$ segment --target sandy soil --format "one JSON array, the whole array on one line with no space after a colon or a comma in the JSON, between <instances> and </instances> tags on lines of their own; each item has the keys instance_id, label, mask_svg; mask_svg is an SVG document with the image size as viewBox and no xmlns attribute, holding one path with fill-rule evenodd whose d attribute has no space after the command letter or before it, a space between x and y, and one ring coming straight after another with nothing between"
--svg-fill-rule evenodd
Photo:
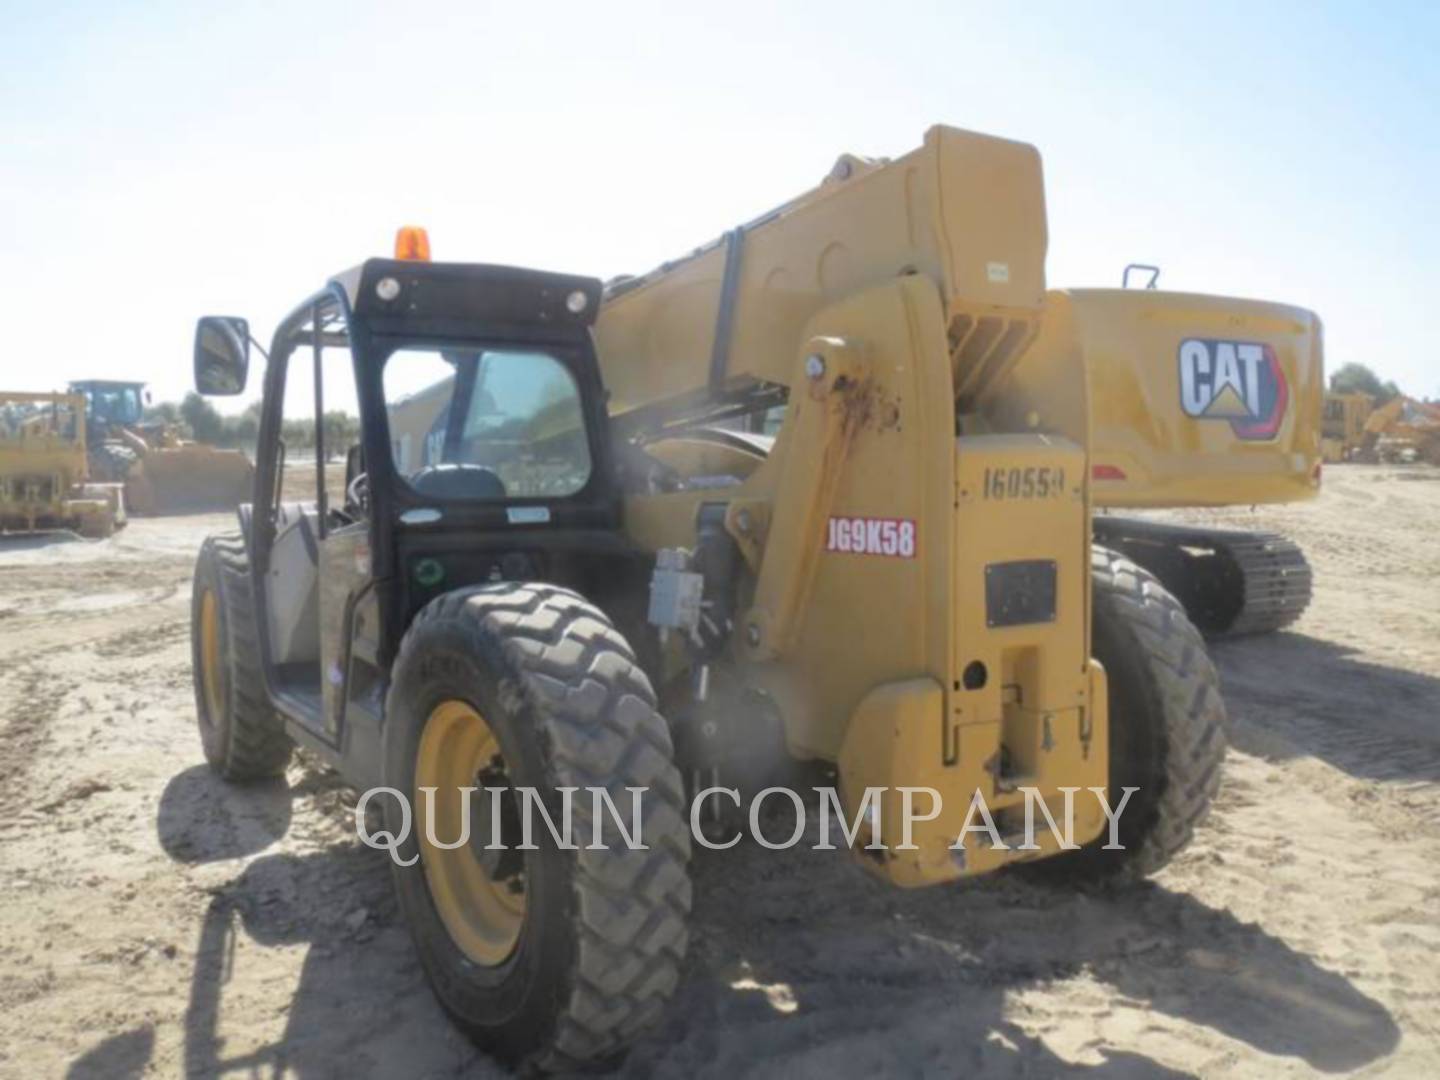
<instances>
[{"instance_id":1,"label":"sandy soil","mask_svg":"<svg viewBox=\"0 0 1440 1080\"><path fill-rule=\"evenodd\" d=\"M625 1070L633 1075L999 1075L1003 1076L1440 1075L1440 544L1440 470L1335 467L1315 504L1200 516L1283 530L1303 542L1319 573L1315 604L1294 632L1217 647L1235 730L1226 786L1212 821L1197 843L1152 885L1126 895L1070 895L1008 876L915 894L886 890L834 852L708 854L698 860L694 938L685 980L664 1027L637 1048ZM328 772L299 761L284 782L248 789L222 785L203 766L194 726L188 639L190 571L198 540L225 516L137 521L116 539L100 543L0 542L0 1076L487 1076L498 1070L450 1027L428 993L391 900L386 860L354 839L349 797Z\"/></svg>"}]
</instances>

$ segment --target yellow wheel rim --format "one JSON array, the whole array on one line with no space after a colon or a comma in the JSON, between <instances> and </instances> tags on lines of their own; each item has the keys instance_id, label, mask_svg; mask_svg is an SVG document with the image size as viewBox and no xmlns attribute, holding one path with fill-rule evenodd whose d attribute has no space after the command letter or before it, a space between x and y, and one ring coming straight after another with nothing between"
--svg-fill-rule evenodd
<instances>
[{"instance_id":1,"label":"yellow wheel rim","mask_svg":"<svg viewBox=\"0 0 1440 1080\"><path fill-rule=\"evenodd\" d=\"M208 713L207 720L212 725L219 722L223 711L223 698L220 653L220 639L218 605L214 591L208 589L202 594L200 616L200 652L202 684Z\"/></svg>"},{"instance_id":2,"label":"yellow wheel rim","mask_svg":"<svg viewBox=\"0 0 1440 1080\"><path fill-rule=\"evenodd\" d=\"M505 769L498 740L480 713L465 701L449 700L436 705L425 722L417 755L414 799L415 821L423 866L432 900L452 940L471 961L484 966L498 966L510 956L519 940L527 912L524 873L502 875L497 865L500 853L481 851L490 841L490 828L484 824L491 799L484 789L470 794L471 828L469 844L448 850L437 844L453 844L461 837L464 807L460 788L480 786L479 774ZM433 788L433 824L427 820L425 788Z\"/></svg>"}]
</instances>

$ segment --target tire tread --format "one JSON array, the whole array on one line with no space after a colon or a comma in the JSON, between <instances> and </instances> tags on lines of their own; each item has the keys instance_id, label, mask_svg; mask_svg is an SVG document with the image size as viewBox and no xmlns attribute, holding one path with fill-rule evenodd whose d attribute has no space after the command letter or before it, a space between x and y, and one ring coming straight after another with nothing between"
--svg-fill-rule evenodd
<instances>
[{"instance_id":1,"label":"tire tread","mask_svg":"<svg viewBox=\"0 0 1440 1080\"><path fill-rule=\"evenodd\" d=\"M209 536L199 558L215 560L219 603L223 606L226 650L221 662L226 665L228 708L227 737L218 761L211 761L224 778L238 781L270 778L284 774L295 745L284 729L283 721L266 700L261 662L261 652L245 540L240 532ZM207 707L197 653L194 676L197 705L202 714Z\"/></svg>"},{"instance_id":2,"label":"tire tread","mask_svg":"<svg viewBox=\"0 0 1440 1080\"><path fill-rule=\"evenodd\" d=\"M1092 549L1093 606L1097 612L1104 608L1115 616L1131 647L1139 651L1160 698L1163 724L1159 733L1161 790L1139 844L1129 846L1121 860L1104 860L1107 871L1127 880L1147 877L1164 867L1190 842L1197 827L1206 819L1219 789L1227 743L1227 718L1217 673L1209 657L1204 640L1180 604L1151 573L1113 550L1097 546Z\"/></svg>"},{"instance_id":3,"label":"tire tread","mask_svg":"<svg viewBox=\"0 0 1440 1080\"><path fill-rule=\"evenodd\" d=\"M400 646L397 667L406 663L430 622L463 619L499 644L504 663L516 678L502 681L502 694L518 694L538 724L554 786L605 787L623 813L628 804L627 786L650 789L642 802L641 828L648 851L633 851L613 844L600 851L585 848L593 825L588 799L574 799L571 825L578 845L572 882L576 928L576 957L549 1044L536 1049L520 1064L542 1071L565 1071L610 1065L659 1016L678 983L687 944L691 886L687 869L690 845L681 784L666 723L656 710L655 695L629 644L601 611L570 589L542 583L508 583L458 590L436 599L418 614Z\"/></svg>"}]
</instances>

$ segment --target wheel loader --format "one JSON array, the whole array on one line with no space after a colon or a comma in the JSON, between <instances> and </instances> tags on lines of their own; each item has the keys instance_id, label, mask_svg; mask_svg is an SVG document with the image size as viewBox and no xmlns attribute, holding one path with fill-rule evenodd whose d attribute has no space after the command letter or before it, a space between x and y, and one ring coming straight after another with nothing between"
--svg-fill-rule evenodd
<instances>
[{"instance_id":1,"label":"wheel loader","mask_svg":"<svg viewBox=\"0 0 1440 1080\"><path fill-rule=\"evenodd\" d=\"M401 912L433 991L454 1022L497 1058L530 1070L606 1066L663 1015L686 953L691 849L737 842L734 804L791 789L807 776L844 817L845 844L863 870L897 887L938 886L1005 869L1080 882L1137 880L1160 869L1187 844L1216 795L1226 744L1226 714L1204 642L1178 602L1144 568L1092 541L1092 405L1086 351L1115 324L1135 325L1125 299L1045 292L1046 216L1039 154L1023 143L938 126L905 158L847 174L685 258L608 289L595 278L492 265L428 261L429 242L402 230L395 259L371 259L302 300L276 330L267 356L254 488L234 530L206 540L194 570L192 652L201 744L211 766L233 781L281 774L299 745L384 806L384 832ZM354 393L361 442L348 450L345 489L287 503L282 424L292 381L315 375L314 402ZM238 393L245 387L251 346L243 318L209 316L196 329L195 375L201 393ZM784 406L773 441L745 432L745 419ZM632 806L628 828L609 811Z\"/></svg>"},{"instance_id":2,"label":"wheel loader","mask_svg":"<svg viewBox=\"0 0 1440 1080\"><path fill-rule=\"evenodd\" d=\"M84 421L85 400L74 394L0 392L0 533L58 530L73 531L88 539L106 538L127 522L120 485L89 482Z\"/></svg>"},{"instance_id":3,"label":"wheel loader","mask_svg":"<svg viewBox=\"0 0 1440 1080\"><path fill-rule=\"evenodd\" d=\"M242 451L221 449L180 438L173 425L144 421L145 383L84 379L69 384L70 393L83 395L86 402L91 473L98 479L123 484L128 509L142 515L234 509L249 494L254 469Z\"/></svg>"}]
</instances>

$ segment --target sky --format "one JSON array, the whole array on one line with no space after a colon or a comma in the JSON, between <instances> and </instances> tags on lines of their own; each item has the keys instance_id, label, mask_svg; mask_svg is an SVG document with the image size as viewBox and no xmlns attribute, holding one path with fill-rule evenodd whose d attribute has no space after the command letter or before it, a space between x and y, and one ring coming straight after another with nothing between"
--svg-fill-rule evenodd
<instances>
[{"instance_id":1,"label":"sky","mask_svg":"<svg viewBox=\"0 0 1440 1080\"><path fill-rule=\"evenodd\" d=\"M1045 160L1050 287L1116 285L1127 261L1159 263L1162 287L1283 301L1315 309L1324 321L1328 369L1360 360L1416 396L1440 396L1440 354L1430 330L1440 272L1440 4L1136 3L629 3L177 4L0 3L0 308L8 338L0 348L0 386L44 391L81 376L146 379L158 399L178 399L189 387L194 318L205 313L245 315L262 342L282 316L335 272L390 249L398 224L426 225L437 259L501 263L604 276L650 269L816 184L841 152L897 157L938 122L1032 142Z\"/></svg>"}]
</instances>

